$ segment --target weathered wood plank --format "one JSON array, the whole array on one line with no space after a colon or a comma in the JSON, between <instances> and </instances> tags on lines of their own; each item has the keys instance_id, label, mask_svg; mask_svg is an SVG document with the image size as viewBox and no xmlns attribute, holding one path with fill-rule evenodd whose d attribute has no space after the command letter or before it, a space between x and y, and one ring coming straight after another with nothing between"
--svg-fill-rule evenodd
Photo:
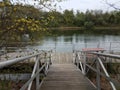
<instances>
[{"instance_id":1,"label":"weathered wood plank","mask_svg":"<svg viewBox=\"0 0 120 90\"><path fill-rule=\"evenodd\" d=\"M96 90L95 88L89 80L83 75L82 74L80 71L75 65L71 64L53 64L50 68L50 69L47 76L44 80L40 88L40 90Z\"/></svg>"},{"instance_id":2,"label":"weathered wood plank","mask_svg":"<svg viewBox=\"0 0 120 90\"><path fill-rule=\"evenodd\" d=\"M70 63L68 64L73 63L73 54L71 53L53 53L52 59L52 63L55 64L59 64Z\"/></svg>"}]
</instances>

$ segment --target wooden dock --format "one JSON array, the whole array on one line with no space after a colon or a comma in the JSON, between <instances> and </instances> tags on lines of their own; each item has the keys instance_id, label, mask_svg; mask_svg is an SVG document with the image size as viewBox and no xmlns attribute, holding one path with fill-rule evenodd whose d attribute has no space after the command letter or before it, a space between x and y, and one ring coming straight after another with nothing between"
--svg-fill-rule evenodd
<instances>
[{"instance_id":1,"label":"wooden dock","mask_svg":"<svg viewBox=\"0 0 120 90\"><path fill-rule=\"evenodd\" d=\"M73 63L73 53L53 53L52 56L52 63L55 64L61 64L68 63L66 64L70 63L69 64Z\"/></svg>"},{"instance_id":2,"label":"wooden dock","mask_svg":"<svg viewBox=\"0 0 120 90\"><path fill-rule=\"evenodd\" d=\"M48 72L47 77L45 77L40 87L40 90L97 90L93 85L81 72L74 64L69 64L65 63L67 64L55 64L51 65L51 66Z\"/></svg>"}]
</instances>

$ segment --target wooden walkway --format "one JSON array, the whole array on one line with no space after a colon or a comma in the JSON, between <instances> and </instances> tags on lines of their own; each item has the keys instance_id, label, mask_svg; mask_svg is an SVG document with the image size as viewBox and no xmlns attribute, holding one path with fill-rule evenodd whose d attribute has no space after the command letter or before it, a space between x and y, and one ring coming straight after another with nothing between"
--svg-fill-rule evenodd
<instances>
[{"instance_id":1,"label":"wooden walkway","mask_svg":"<svg viewBox=\"0 0 120 90\"><path fill-rule=\"evenodd\" d=\"M96 90L92 83L86 78L76 66L72 64L67 64L68 63L64 64L55 64L51 65L50 69L49 70L46 79L45 77L41 85L40 90Z\"/></svg>"},{"instance_id":2,"label":"wooden walkway","mask_svg":"<svg viewBox=\"0 0 120 90\"><path fill-rule=\"evenodd\" d=\"M68 63L66 64L70 63L69 64L72 63L73 63L73 53L53 53L52 58L52 63L55 64L61 64Z\"/></svg>"}]
</instances>

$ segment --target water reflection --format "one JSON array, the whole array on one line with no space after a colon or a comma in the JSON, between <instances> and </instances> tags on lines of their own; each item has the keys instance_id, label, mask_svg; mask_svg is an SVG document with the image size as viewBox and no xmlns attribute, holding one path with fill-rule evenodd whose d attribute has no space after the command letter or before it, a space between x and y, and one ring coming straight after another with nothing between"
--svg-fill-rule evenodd
<instances>
[{"instance_id":1,"label":"water reflection","mask_svg":"<svg viewBox=\"0 0 120 90\"><path fill-rule=\"evenodd\" d=\"M63 51L62 52L68 51L72 51L73 47L73 46L77 49L81 50L82 48L93 47L93 48L96 47L100 47L107 48L111 45L107 43L112 42L119 42L120 38L120 36L112 35L102 35L86 34L82 34L75 31L75 33L73 30L73 33L68 34L69 32L68 30L68 33L63 33L63 30L61 34L59 33L54 35L54 32L53 34L48 36L49 35L44 36L42 42L43 40L43 43L37 46L33 46L36 48L41 49L46 49L44 50L50 49L54 49L52 48L57 49L55 50L59 52ZM67 32L66 30L65 32Z\"/></svg>"}]
</instances>

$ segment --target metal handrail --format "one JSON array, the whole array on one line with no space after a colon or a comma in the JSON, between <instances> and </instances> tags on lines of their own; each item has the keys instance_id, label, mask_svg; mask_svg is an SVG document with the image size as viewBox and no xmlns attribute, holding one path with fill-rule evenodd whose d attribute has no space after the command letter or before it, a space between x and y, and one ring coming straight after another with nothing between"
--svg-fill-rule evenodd
<instances>
[{"instance_id":1,"label":"metal handrail","mask_svg":"<svg viewBox=\"0 0 120 90\"><path fill-rule=\"evenodd\" d=\"M23 86L20 90L25 90L28 86L36 77L43 69L46 65L46 62L36 73L36 74L31 77ZM39 87L39 86L38 85L38 87Z\"/></svg>"},{"instance_id":2,"label":"metal handrail","mask_svg":"<svg viewBox=\"0 0 120 90\"><path fill-rule=\"evenodd\" d=\"M25 89L30 90L31 90L32 83L35 78L36 78L36 90L39 90L40 83L39 78L41 70L42 72L43 70L45 75L46 74L48 70L49 66L51 63L51 58L52 54L51 56L52 51L53 50L49 51L42 51L41 53L37 53L32 55L27 56L14 59L6 61L0 62L0 69L5 68L3 67L7 67L14 64L24 61L29 59L30 61L30 58L37 57L33 59L35 59L35 62L34 67L32 72L31 77L21 88L20 90L27 90ZM42 60L42 58L46 59L44 60L44 64L42 65L41 58ZM42 55L43 53L44 55L45 56ZM41 64L42 66L40 67Z\"/></svg>"},{"instance_id":3,"label":"metal handrail","mask_svg":"<svg viewBox=\"0 0 120 90\"><path fill-rule=\"evenodd\" d=\"M103 64L102 60L101 59L101 58L106 57L118 59L120 59L120 55L110 54L106 53L92 52L86 52L78 51L74 51L75 55L74 54L75 58L75 63L78 63L75 65L80 66L80 68L83 74L86 75L88 73L86 69L86 67L89 67L87 69L89 69L97 73L97 89L100 90L101 86L100 85L100 76L101 76L107 79L109 82L113 90L118 90L115 88L119 88L117 86L119 86L120 86L120 83L119 82L114 80L111 78L110 77L110 76L107 71L104 65ZM96 69L90 65L86 62L87 56L87 54L91 54L95 56L96 55L94 62L95 63L96 61L97 67L96 68L98 69ZM102 69L103 69L104 73L100 72L100 65ZM115 85L117 84L117 85L116 87ZM82 57L82 62L81 60Z\"/></svg>"},{"instance_id":4,"label":"metal handrail","mask_svg":"<svg viewBox=\"0 0 120 90\"><path fill-rule=\"evenodd\" d=\"M2 69L3 68L11 65L19 62L24 61L30 58L34 57L38 55L41 55L41 53L36 53L38 54L35 54L23 57L17 58L11 60L5 61L0 62L0 69Z\"/></svg>"},{"instance_id":5,"label":"metal handrail","mask_svg":"<svg viewBox=\"0 0 120 90\"><path fill-rule=\"evenodd\" d=\"M93 52L89 53L92 54L100 56L108 57L118 59L120 59L120 55L111 54L105 53Z\"/></svg>"}]
</instances>

